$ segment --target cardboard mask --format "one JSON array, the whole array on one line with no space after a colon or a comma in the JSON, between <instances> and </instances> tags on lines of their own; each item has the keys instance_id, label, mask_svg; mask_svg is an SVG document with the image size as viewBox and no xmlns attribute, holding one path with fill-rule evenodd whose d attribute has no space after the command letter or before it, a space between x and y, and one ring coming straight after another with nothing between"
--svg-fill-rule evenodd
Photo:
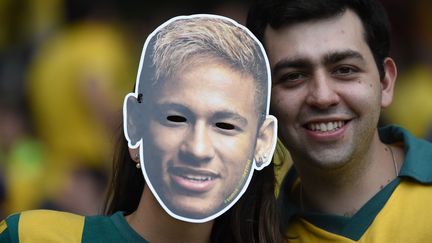
<instances>
[{"instance_id":1,"label":"cardboard mask","mask_svg":"<svg viewBox=\"0 0 432 243\"><path fill-rule=\"evenodd\" d=\"M229 209L241 196L246 190L255 169L259 170L270 163L276 143L277 120L268 113L271 82L269 64L262 45L246 28L227 18L214 15L192 15L176 17L167 21L150 34L144 45L137 75L135 91L125 97L123 112L124 120L124 131L130 149L139 149L141 167L146 183L157 200L166 212L174 218L189 222L200 223L214 219Z\"/></svg>"}]
</instances>

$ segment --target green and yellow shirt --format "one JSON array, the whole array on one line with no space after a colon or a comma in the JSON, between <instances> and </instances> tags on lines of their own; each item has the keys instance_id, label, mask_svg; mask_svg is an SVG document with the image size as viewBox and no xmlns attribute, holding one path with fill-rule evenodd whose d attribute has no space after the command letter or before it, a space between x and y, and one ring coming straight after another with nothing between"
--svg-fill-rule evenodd
<instances>
[{"instance_id":1,"label":"green and yellow shirt","mask_svg":"<svg viewBox=\"0 0 432 243\"><path fill-rule=\"evenodd\" d=\"M86 217L64 212L45 210L34 210L12 215L0 223L0 242L5 243L26 243L30 242L57 243L68 242L66 243L84 242L100 243L113 242L126 242L149 243L132 229L126 221L122 212L118 212L110 216L88 216Z\"/></svg>"},{"instance_id":2,"label":"green and yellow shirt","mask_svg":"<svg viewBox=\"0 0 432 243\"><path fill-rule=\"evenodd\" d=\"M396 126L388 126L379 130L381 140L386 144L403 143L405 152L405 160L398 177L385 187L372 198L352 217L303 212L299 208L292 200L290 194L299 183L299 179L293 167L288 173L281 188L280 202L283 208L282 215L284 221L287 226L287 234L288 242L365 242L390 243L401 242L405 243L416 242L432 242L432 144L424 140L417 139L406 130Z\"/></svg>"}]
</instances>

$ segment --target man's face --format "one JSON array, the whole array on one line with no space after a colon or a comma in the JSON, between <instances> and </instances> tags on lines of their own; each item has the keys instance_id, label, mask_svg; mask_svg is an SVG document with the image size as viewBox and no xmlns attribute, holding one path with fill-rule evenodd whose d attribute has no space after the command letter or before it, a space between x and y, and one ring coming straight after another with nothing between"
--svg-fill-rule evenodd
<instances>
[{"instance_id":1,"label":"man's face","mask_svg":"<svg viewBox=\"0 0 432 243\"><path fill-rule=\"evenodd\" d=\"M218 212L231 202L241 191L252 168L255 144L257 135L258 117L254 100L255 90L255 84L250 76L243 75L221 63L207 63L203 62L198 65L193 65L180 71L171 79L164 82L155 96L149 118L149 136L144 137L144 165L151 184L158 195L167 207L177 215L190 218L203 218Z\"/></svg>"},{"instance_id":2,"label":"man's face","mask_svg":"<svg viewBox=\"0 0 432 243\"><path fill-rule=\"evenodd\" d=\"M382 103L381 94L381 85L377 68L372 54L364 38L364 30L358 17L350 10L340 16L325 20L313 21L286 26L277 30L268 27L265 34L265 41L273 76L271 111L279 121L279 134L282 140L292 154L294 161L304 163L322 168L337 168L344 165L354 157L364 155L368 150L375 133Z\"/></svg>"}]
</instances>

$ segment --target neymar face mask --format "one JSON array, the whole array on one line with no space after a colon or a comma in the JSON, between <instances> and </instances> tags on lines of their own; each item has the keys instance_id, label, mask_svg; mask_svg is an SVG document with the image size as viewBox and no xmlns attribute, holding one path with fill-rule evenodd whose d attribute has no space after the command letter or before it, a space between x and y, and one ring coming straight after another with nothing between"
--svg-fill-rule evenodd
<instances>
[{"instance_id":1,"label":"neymar face mask","mask_svg":"<svg viewBox=\"0 0 432 243\"><path fill-rule=\"evenodd\" d=\"M277 124L276 119L268 114L270 94L270 74L269 65L263 47L246 28L227 18L213 15L193 15L173 18L163 24L150 34L145 43L142 53L134 92L125 97L123 112L125 137L131 150L137 151L137 159L148 187L164 210L174 218L189 222L200 223L214 219L229 209L245 192L255 170L259 170L269 164L275 148Z\"/></svg>"}]
</instances>

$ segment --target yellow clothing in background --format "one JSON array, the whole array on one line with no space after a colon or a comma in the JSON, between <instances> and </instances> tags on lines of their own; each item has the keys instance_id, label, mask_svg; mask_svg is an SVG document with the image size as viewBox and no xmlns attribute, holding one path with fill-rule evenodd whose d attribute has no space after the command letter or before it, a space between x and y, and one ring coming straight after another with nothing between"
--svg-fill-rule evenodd
<instances>
[{"instance_id":1,"label":"yellow clothing in background","mask_svg":"<svg viewBox=\"0 0 432 243\"><path fill-rule=\"evenodd\" d=\"M61 32L43 44L36 54L30 68L28 79L28 88L29 104L34 118L36 134L43 144L44 152L46 156L45 185L46 194L53 195L61 188L71 170L75 167L83 166L100 167L110 167L113 150L113 143L116 138L116 132L120 129L121 113L124 95L132 90L135 78L135 65L136 61L131 55L129 44L123 34L110 23L81 22Z\"/></svg>"},{"instance_id":2,"label":"yellow clothing in background","mask_svg":"<svg viewBox=\"0 0 432 243\"><path fill-rule=\"evenodd\" d=\"M418 137L425 138L432 127L432 69L422 66L418 66L408 71L401 76L396 83L394 98L392 105L384 111L384 115L389 123L396 123L406 128Z\"/></svg>"}]
</instances>

